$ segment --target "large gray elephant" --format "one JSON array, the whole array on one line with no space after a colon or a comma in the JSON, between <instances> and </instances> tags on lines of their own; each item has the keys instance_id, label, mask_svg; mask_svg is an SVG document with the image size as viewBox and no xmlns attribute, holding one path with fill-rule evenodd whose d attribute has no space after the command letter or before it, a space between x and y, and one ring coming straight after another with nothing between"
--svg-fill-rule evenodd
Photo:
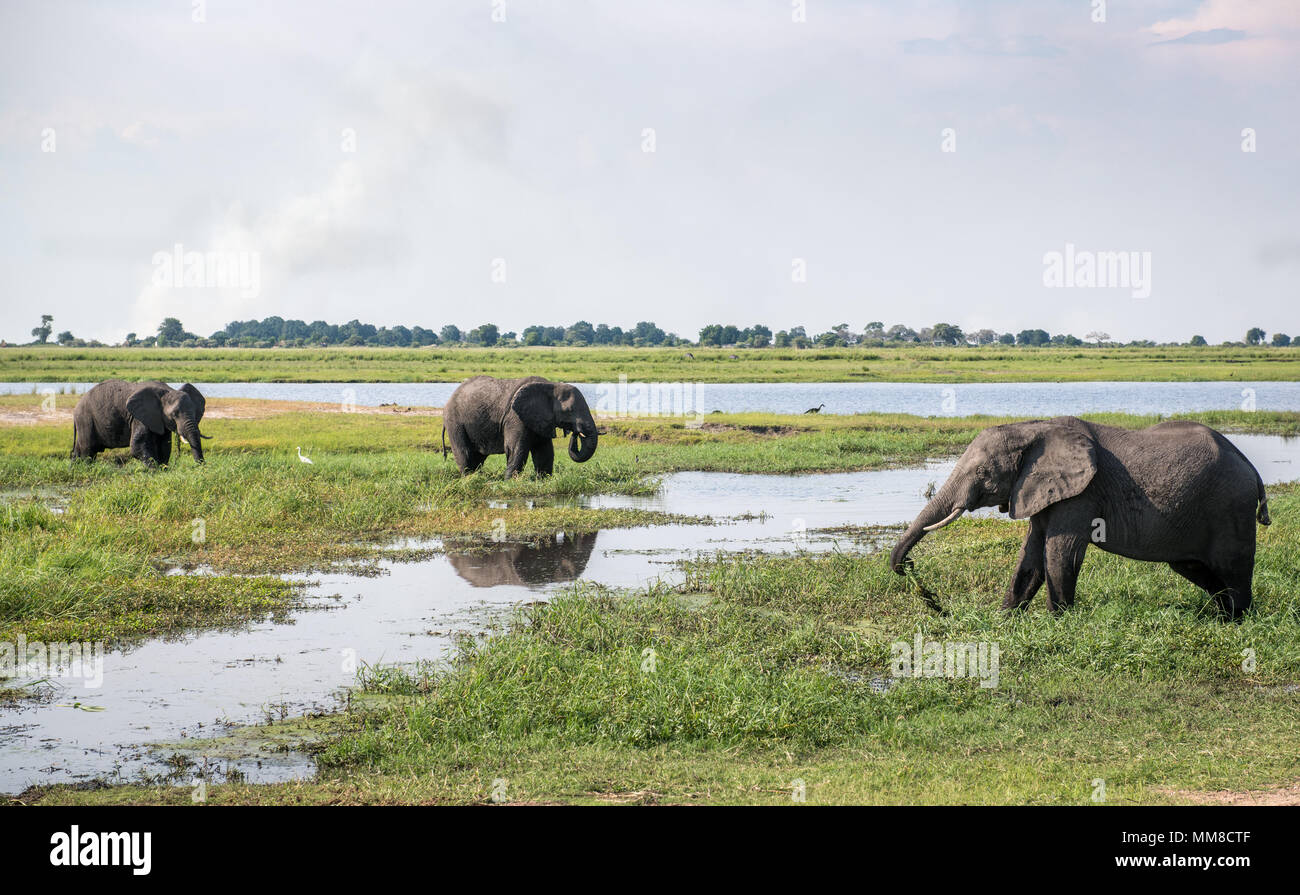
<instances>
[{"instance_id":1,"label":"large gray elephant","mask_svg":"<svg viewBox=\"0 0 1300 895\"><path fill-rule=\"evenodd\" d=\"M198 430L205 410L205 399L196 387L188 383L176 389L160 381L132 382L113 379L99 383L81 396L73 411L74 441L71 455L75 458L92 458L107 448L130 447L131 455L149 466L168 465L171 454L171 433L175 432L186 441L196 462L204 462L201 440L209 438Z\"/></svg>"},{"instance_id":2,"label":"large gray elephant","mask_svg":"<svg viewBox=\"0 0 1300 895\"><path fill-rule=\"evenodd\" d=\"M1017 519L1031 520L1002 608L1023 609L1046 580L1049 610L1057 611L1072 604L1085 550L1091 542L1106 551L1139 560L1168 563L1175 572L1212 594L1225 614L1236 619L1251 605L1257 523L1270 524L1264 484L1251 462L1223 435L1194 421L1171 421L1138 431L1095 424L1071 417L994 426L979 433L959 459L953 472L893 548L890 559L894 572L906 573L908 553L926 533L948 525L966 511L993 506Z\"/></svg>"},{"instance_id":3,"label":"large gray elephant","mask_svg":"<svg viewBox=\"0 0 1300 895\"><path fill-rule=\"evenodd\" d=\"M498 379L488 376L476 376L460 385L448 400L443 412L443 455L445 459L448 439L456 462L462 475L480 469L488 455L505 453L506 457L506 477L520 473L531 454L536 473L545 477L553 473L554 452L552 442L557 427L570 435L568 453L573 462L587 462L595 452L598 440L594 419L581 392L570 384L553 382L537 376L514 379Z\"/></svg>"}]
</instances>

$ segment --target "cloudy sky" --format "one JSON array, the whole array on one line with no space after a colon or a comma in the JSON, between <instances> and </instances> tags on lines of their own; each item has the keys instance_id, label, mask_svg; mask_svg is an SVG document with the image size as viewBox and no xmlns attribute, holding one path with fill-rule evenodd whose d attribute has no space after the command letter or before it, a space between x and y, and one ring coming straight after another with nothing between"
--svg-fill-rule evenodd
<instances>
[{"instance_id":1,"label":"cloudy sky","mask_svg":"<svg viewBox=\"0 0 1300 895\"><path fill-rule=\"evenodd\" d=\"M853 2L846 0L527 0L390 3L4 0L0 23L0 338L26 342L41 313L53 313L55 330L107 341L153 332L164 315L205 336L233 319L269 316L425 326L597 322L628 326L643 318L692 338L706 322L860 329L868 322L1108 333L1117 338L1240 338L1249 326L1300 334L1300 4L1293 0L1130 0L1102 5L1100 0ZM1070 244L1079 252L1150 252L1150 296L1126 288L1047 288L1043 257ZM257 288L180 288L156 281L155 253L184 250L258 259Z\"/></svg>"}]
</instances>

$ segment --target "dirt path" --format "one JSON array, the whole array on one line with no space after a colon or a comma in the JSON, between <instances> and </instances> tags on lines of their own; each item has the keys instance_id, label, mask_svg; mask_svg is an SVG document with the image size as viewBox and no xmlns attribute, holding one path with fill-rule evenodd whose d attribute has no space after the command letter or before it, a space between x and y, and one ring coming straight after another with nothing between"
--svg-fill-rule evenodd
<instances>
[{"instance_id":1,"label":"dirt path","mask_svg":"<svg viewBox=\"0 0 1300 895\"><path fill-rule=\"evenodd\" d=\"M1300 782L1265 790L1243 791L1222 790L1215 791L1157 790L1163 794L1177 796L1199 804L1231 805L1286 806L1300 805Z\"/></svg>"}]
</instances>

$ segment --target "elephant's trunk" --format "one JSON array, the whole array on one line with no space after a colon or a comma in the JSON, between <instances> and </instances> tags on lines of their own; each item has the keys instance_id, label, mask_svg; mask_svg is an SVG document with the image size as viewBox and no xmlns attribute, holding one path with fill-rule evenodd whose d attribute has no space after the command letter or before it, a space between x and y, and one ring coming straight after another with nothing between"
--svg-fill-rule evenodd
<instances>
[{"instance_id":1,"label":"elephant's trunk","mask_svg":"<svg viewBox=\"0 0 1300 895\"><path fill-rule=\"evenodd\" d=\"M194 460L198 463L204 463L204 458L201 443L202 439L208 437L202 435L199 430L196 422L189 420L184 424L183 428L178 428L178 432L183 433L182 436L189 446Z\"/></svg>"},{"instance_id":2,"label":"elephant's trunk","mask_svg":"<svg viewBox=\"0 0 1300 895\"><path fill-rule=\"evenodd\" d=\"M580 463L588 461L595 453L598 441L598 435L593 424L588 434L581 436L576 426L570 434L568 449L568 454L571 460Z\"/></svg>"},{"instance_id":3,"label":"elephant's trunk","mask_svg":"<svg viewBox=\"0 0 1300 895\"><path fill-rule=\"evenodd\" d=\"M906 559L912 548L924 537L928 530L934 530L955 520L966 508L966 503L962 499L954 477L950 477L911 524L891 551L890 558L890 566L896 573L904 574L906 570Z\"/></svg>"}]
</instances>

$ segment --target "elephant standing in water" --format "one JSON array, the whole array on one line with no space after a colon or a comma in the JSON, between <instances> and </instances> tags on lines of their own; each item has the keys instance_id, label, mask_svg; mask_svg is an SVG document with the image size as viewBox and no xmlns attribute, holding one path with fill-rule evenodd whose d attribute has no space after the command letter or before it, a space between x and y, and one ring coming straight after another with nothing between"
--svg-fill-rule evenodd
<instances>
[{"instance_id":1,"label":"elephant standing in water","mask_svg":"<svg viewBox=\"0 0 1300 895\"><path fill-rule=\"evenodd\" d=\"M201 440L209 437L200 433L199 424L204 414L205 399L195 386L187 383L177 390L160 381L131 383L114 379L97 384L82 396L73 410L74 442L71 454L74 458L92 458L105 449L130 446L132 456L149 466L167 465L171 455L171 433L175 432L186 441L196 462L204 462Z\"/></svg>"},{"instance_id":2,"label":"elephant standing in water","mask_svg":"<svg viewBox=\"0 0 1300 895\"><path fill-rule=\"evenodd\" d=\"M946 526L968 510L991 506L1031 522L1002 608L1023 609L1046 581L1049 609L1057 611L1073 603L1078 575L1089 542L1106 551L1139 560L1168 563L1175 572L1213 595L1222 611L1235 620L1251 605L1257 524L1270 524L1264 484L1251 462L1223 435L1197 422L1171 421L1137 431L1089 423L1071 416L1051 420L1015 423L987 428L972 441L949 477L893 548L889 562L896 573L906 572L908 553L926 532Z\"/></svg>"},{"instance_id":3,"label":"elephant standing in water","mask_svg":"<svg viewBox=\"0 0 1300 895\"><path fill-rule=\"evenodd\" d=\"M537 376L517 379L498 379L487 376L477 376L460 385L448 400L443 412L443 455L445 459L448 436L455 460L462 475L479 469L490 454L506 454L506 477L520 473L531 454L537 475L548 476L553 472L554 452L552 442L557 427L570 435L568 454L578 464L589 460L596 450L598 438L593 417L581 392L570 384L552 382Z\"/></svg>"}]
</instances>

